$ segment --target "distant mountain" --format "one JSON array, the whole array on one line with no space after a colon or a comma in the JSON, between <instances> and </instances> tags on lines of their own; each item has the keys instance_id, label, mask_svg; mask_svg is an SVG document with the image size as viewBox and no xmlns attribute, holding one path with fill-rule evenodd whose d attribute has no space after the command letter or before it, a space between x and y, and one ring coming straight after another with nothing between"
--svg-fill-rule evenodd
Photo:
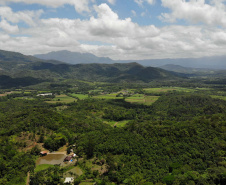
<instances>
[{"instance_id":1,"label":"distant mountain","mask_svg":"<svg viewBox=\"0 0 226 185\"><path fill-rule=\"evenodd\" d=\"M128 63L124 64L120 63L108 64L100 64L96 63L86 64L79 64L73 65L51 60L46 60L38 59L34 57L23 55L19 53L12 52L0 51L0 77L3 81L0 84L0 88L9 87L15 87L15 83L17 88L19 86L25 86L42 82L53 81L65 79L74 79L90 81L111 82L149 82L153 80L170 79L177 79L182 77L175 73L167 71L162 69L150 67L145 67L137 63Z\"/></svg>"},{"instance_id":2,"label":"distant mountain","mask_svg":"<svg viewBox=\"0 0 226 185\"><path fill-rule=\"evenodd\" d=\"M109 58L105 57L98 57L94 55L89 53L85 53L73 52L65 50L61 50L63 51L56 51L45 54L41 54L33 55L36 57L40 59L49 60L58 60L67 63L72 64L76 64L93 63L108 63L106 64L114 63L114 61Z\"/></svg>"},{"instance_id":3,"label":"distant mountain","mask_svg":"<svg viewBox=\"0 0 226 185\"><path fill-rule=\"evenodd\" d=\"M187 58L169 59L156 59L138 60L120 60L117 62L123 63L132 62L136 62L144 66L160 67L161 66L169 64L179 65L181 66L193 68L198 68L217 69L226 69L226 56L214 56L210 57L194 58Z\"/></svg>"},{"instance_id":4,"label":"distant mountain","mask_svg":"<svg viewBox=\"0 0 226 185\"><path fill-rule=\"evenodd\" d=\"M214 69L202 68L198 68L184 67L179 65L171 64L167 64L165 65L159 67L159 68L169 71L171 71L179 73L189 74L202 75L209 74L209 75L213 74L219 70Z\"/></svg>"},{"instance_id":5,"label":"distant mountain","mask_svg":"<svg viewBox=\"0 0 226 185\"><path fill-rule=\"evenodd\" d=\"M35 57L46 60L58 60L66 63L73 64L95 63L104 63L108 64L117 63L128 63L135 62L140 64L144 66L158 67L169 64L184 66L184 67L197 68L219 69L226 69L226 56L214 56L210 57L194 58L190 58L168 59L158 59L136 60L113 60L107 57L98 57L92 54L88 53L84 53L72 52L64 50L62 51L56 51L45 54L34 55Z\"/></svg>"}]
</instances>

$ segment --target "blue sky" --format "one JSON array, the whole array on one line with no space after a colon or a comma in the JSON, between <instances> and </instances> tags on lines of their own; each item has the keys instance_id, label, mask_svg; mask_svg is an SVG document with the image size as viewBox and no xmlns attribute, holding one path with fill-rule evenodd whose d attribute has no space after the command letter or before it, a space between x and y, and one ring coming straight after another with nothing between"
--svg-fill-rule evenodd
<instances>
[{"instance_id":1,"label":"blue sky","mask_svg":"<svg viewBox=\"0 0 226 185\"><path fill-rule=\"evenodd\" d=\"M220 55L225 55L226 47L226 0L0 0L0 49L20 52L29 55L61 50L67 50L79 52L88 52L98 56L109 57L113 59L142 59L165 58L180 58L197 57Z\"/></svg>"}]
</instances>

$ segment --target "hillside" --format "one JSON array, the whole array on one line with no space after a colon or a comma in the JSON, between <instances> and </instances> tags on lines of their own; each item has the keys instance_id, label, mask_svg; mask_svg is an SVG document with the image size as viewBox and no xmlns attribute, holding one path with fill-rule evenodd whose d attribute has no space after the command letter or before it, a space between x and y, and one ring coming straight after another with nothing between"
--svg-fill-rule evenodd
<instances>
[{"instance_id":1,"label":"hillside","mask_svg":"<svg viewBox=\"0 0 226 185\"><path fill-rule=\"evenodd\" d=\"M8 62L18 62L16 63L21 62L36 62L41 60L37 58L32 56L27 56L17 52L6 51L4 50L0 50L0 61L3 62L1 61Z\"/></svg>"},{"instance_id":2,"label":"hillside","mask_svg":"<svg viewBox=\"0 0 226 185\"><path fill-rule=\"evenodd\" d=\"M202 68L198 68L186 67L179 65L171 64L167 64L159 67L160 68L168 71L172 71L174 72L187 74L200 75L198 76L203 75L209 75L213 74L218 73L219 70L214 69Z\"/></svg>"}]
</instances>

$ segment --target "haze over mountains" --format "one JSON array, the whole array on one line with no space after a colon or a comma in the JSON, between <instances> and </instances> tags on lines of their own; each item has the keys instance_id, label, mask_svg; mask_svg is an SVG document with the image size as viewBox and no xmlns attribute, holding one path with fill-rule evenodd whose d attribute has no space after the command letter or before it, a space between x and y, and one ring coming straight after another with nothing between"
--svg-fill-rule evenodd
<instances>
[{"instance_id":1,"label":"haze over mountains","mask_svg":"<svg viewBox=\"0 0 226 185\"><path fill-rule=\"evenodd\" d=\"M88 53L71 52L69 51L64 50L62 51L58 51L52 52L45 54L33 55L36 57L41 59L50 60L58 60L63 62L72 64L85 63L104 63L108 64L117 63L126 63L135 62L140 64L144 66L160 67L164 65L170 64L184 66L182 67L197 68L219 69L226 69L226 56L216 56L210 57L196 58L192 58L170 59L157 59L135 60L113 60L109 58L105 57L98 57L92 54Z\"/></svg>"},{"instance_id":2,"label":"haze over mountains","mask_svg":"<svg viewBox=\"0 0 226 185\"><path fill-rule=\"evenodd\" d=\"M149 82L153 80L173 79L184 78L184 75L178 74L174 72L170 72L163 69L151 67L145 67L135 62L129 63L99 64L101 63L80 64L76 64L72 65L67 63L60 62L56 60L44 60L36 58L32 56L27 56L19 53L0 50L0 87L10 88L11 87L27 86L43 82L50 82L68 79L72 79L89 81L110 82ZM97 60L99 58L94 56Z\"/></svg>"},{"instance_id":3,"label":"haze over mountains","mask_svg":"<svg viewBox=\"0 0 226 185\"><path fill-rule=\"evenodd\" d=\"M56 51L50 52L46 54L42 54L34 55L35 57L46 60L58 60L66 63L73 64L77 64L94 63L104 63L111 64L116 62L111 59L106 57L98 57L90 53L86 53L72 52L65 50L61 50L63 51Z\"/></svg>"},{"instance_id":4,"label":"haze over mountains","mask_svg":"<svg viewBox=\"0 0 226 185\"><path fill-rule=\"evenodd\" d=\"M0 50L0 80L1 78L0 87L26 86L43 82L48 82L69 79L73 79L89 81L110 82L150 82L154 80L170 80L183 79L192 76L204 76L206 75L214 77L225 77L226 73L224 69L225 62L222 60L218 60L216 67L222 66L222 70L215 70L211 69L182 67L183 66L171 64L160 66L168 61L166 59L162 60L158 63L154 60L151 61L149 66L141 66L142 62L146 62L149 60L132 62L127 61L115 61L108 58L103 58L90 54L84 54L65 51L57 52L53 52L49 55L42 55L46 60L34 57L35 56L27 56L20 53ZM155 64L160 67L149 67ZM67 64L66 61L57 61L60 60L67 59ZM199 65L205 61L199 61ZM44 56L53 56L49 58ZM179 58L175 61L179 62ZM182 63L186 61L182 59ZM206 66L209 64L207 61ZM191 65L192 63L186 65Z\"/></svg>"}]
</instances>

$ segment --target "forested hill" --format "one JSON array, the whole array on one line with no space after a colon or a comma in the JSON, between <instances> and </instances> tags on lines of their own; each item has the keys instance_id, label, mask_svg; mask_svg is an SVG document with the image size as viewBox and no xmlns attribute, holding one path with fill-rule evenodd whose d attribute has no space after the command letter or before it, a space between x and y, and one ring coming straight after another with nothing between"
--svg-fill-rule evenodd
<instances>
[{"instance_id":1,"label":"forested hill","mask_svg":"<svg viewBox=\"0 0 226 185\"><path fill-rule=\"evenodd\" d=\"M35 81L49 81L61 79L74 79L90 81L113 82L128 82L132 81L143 82L149 82L155 79L174 79L181 78L178 74L161 69L150 67L144 67L137 63L130 63L122 64L118 63L112 64L82 64L70 65L65 63L61 63L57 61L47 61L35 58L36 57L26 56L19 53L12 52L0 51L0 75L5 75L11 77L14 82L16 77L21 79L30 77L28 78L33 79L31 78L39 79ZM10 81L8 82L11 83L10 78L6 78Z\"/></svg>"},{"instance_id":2,"label":"forested hill","mask_svg":"<svg viewBox=\"0 0 226 185\"><path fill-rule=\"evenodd\" d=\"M41 61L41 60L35 57L31 56L27 56L17 52L6 51L4 50L0 50L0 61L3 62L1 61L8 62L34 62Z\"/></svg>"}]
</instances>

